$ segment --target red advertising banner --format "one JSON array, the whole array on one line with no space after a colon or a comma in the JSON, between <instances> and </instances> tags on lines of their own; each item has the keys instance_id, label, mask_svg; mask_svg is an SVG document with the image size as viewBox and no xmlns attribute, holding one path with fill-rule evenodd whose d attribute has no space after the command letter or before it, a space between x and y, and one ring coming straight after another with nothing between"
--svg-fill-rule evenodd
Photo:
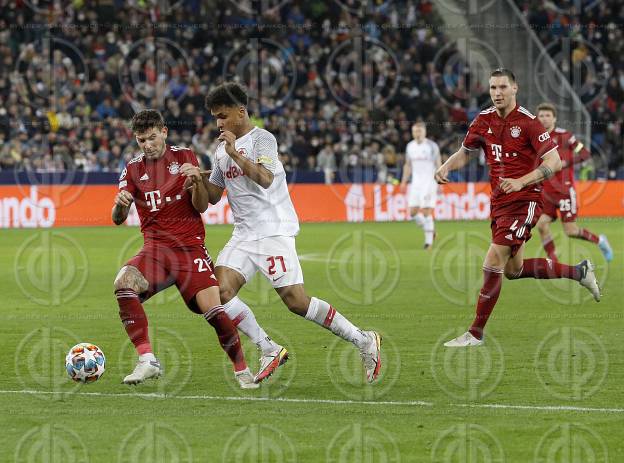
<instances>
[{"instance_id":1,"label":"red advertising banner","mask_svg":"<svg viewBox=\"0 0 624 463\"><path fill-rule=\"evenodd\" d=\"M0 185L0 228L83 226L112 225L110 215L114 197L117 191L117 185ZM408 219L407 195L398 186L371 184L339 184L331 185L309 184L291 184L290 189L291 196L301 222L321 222L400 221ZM489 183L453 183L441 187L435 211L437 220L483 220L489 218ZM594 217L601 216L624 217L624 181L588 181L576 183L581 217ZM225 196L218 204L211 207L202 215L206 224L221 224L234 222ZM138 216L133 209L127 221L127 225L138 225Z\"/></svg>"}]
</instances>

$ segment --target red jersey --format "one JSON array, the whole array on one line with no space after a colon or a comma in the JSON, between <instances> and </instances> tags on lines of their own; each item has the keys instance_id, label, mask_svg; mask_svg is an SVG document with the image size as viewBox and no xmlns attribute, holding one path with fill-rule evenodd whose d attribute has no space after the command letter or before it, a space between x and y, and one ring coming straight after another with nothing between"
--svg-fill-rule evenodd
<instances>
[{"instance_id":1,"label":"red jersey","mask_svg":"<svg viewBox=\"0 0 624 463\"><path fill-rule=\"evenodd\" d=\"M481 112L471 124L461 146L470 151L483 149L488 164L491 187L491 207L492 211L500 205L518 201L532 201L541 202L541 186L537 184L530 185L517 192L506 194L499 188L500 178L520 178L538 167L541 162L541 157L557 147L546 130L535 116L521 106L517 106L503 119L498 114L493 106Z\"/></svg>"},{"instance_id":2,"label":"red jersey","mask_svg":"<svg viewBox=\"0 0 624 463\"><path fill-rule=\"evenodd\" d=\"M555 197L561 194L567 194L574 185L574 164L585 160L590 157L590 153L576 138L571 132L561 128L556 128L549 133L554 142L558 144L558 151L564 167L551 178L543 183L544 194Z\"/></svg>"},{"instance_id":3,"label":"red jersey","mask_svg":"<svg viewBox=\"0 0 624 463\"><path fill-rule=\"evenodd\" d=\"M190 163L198 167L198 161L192 150L181 147L166 145L165 153L159 160L147 160L142 153L130 160L122 172L119 181L119 189L128 191L132 194L139 216L145 244L162 244L172 247L182 247L192 245L203 244L205 235L204 226L200 213L193 207L191 193L183 188L185 177L179 174L181 164Z\"/></svg>"}]
</instances>

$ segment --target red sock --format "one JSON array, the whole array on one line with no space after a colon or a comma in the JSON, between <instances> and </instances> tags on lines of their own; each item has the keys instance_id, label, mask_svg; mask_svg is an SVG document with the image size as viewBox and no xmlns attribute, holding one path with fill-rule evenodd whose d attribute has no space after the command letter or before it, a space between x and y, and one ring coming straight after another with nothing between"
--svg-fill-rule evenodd
<instances>
[{"instance_id":1,"label":"red sock","mask_svg":"<svg viewBox=\"0 0 624 463\"><path fill-rule=\"evenodd\" d=\"M220 305L215 307L208 312L204 314L204 318L213 326L217 334L221 346L228 356L233 364L236 372L244 370L247 366L242 349L238 332L235 326L224 311L223 306Z\"/></svg>"},{"instance_id":2,"label":"red sock","mask_svg":"<svg viewBox=\"0 0 624 463\"><path fill-rule=\"evenodd\" d=\"M599 240L599 237L588 230L586 229L580 229L578 235L573 237L575 238L593 242L593 243L598 244Z\"/></svg>"},{"instance_id":3,"label":"red sock","mask_svg":"<svg viewBox=\"0 0 624 463\"><path fill-rule=\"evenodd\" d=\"M483 330L486 323L497 302L500 292L502 284L502 272L494 269L483 269L484 282L479 295L476 310L476 316L469 330L472 335L479 339L483 337Z\"/></svg>"},{"instance_id":4,"label":"red sock","mask_svg":"<svg viewBox=\"0 0 624 463\"><path fill-rule=\"evenodd\" d=\"M545 242L543 243L543 247L547 254L547 255L551 260L555 261L559 260L557 258L554 241L552 238Z\"/></svg>"},{"instance_id":5,"label":"red sock","mask_svg":"<svg viewBox=\"0 0 624 463\"><path fill-rule=\"evenodd\" d=\"M119 311L120 317L128 336L134 345L139 355L141 355L152 352L148 334L148 321L143 307L136 292L131 289L120 289L115 291L116 296L120 310Z\"/></svg>"},{"instance_id":6,"label":"red sock","mask_svg":"<svg viewBox=\"0 0 624 463\"><path fill-rule=\"evenodd\" d=\"M565 278L571 279L579 281L582 275L576 266L572 266L541 258L535 258L533 259L524 259L522 272L516 278L552 279Z\"/></svg>"}]
</instances>

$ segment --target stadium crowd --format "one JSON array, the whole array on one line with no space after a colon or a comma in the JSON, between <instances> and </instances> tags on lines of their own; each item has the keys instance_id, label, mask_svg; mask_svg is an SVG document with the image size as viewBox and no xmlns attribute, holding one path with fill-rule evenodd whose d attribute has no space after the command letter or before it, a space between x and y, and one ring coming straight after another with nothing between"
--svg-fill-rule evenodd
<instances>
[{"instance_id":1,"label":"stadium crowd","mask_svg":"<svg viewBox=\"0 0 624 463\"><path fill-rule=\"evenodd\" d=\"M428 123L429 135L439 143L442 153L450 153L459 143L469 122L489 98L483 82L473 82L455 68L442 65L449 50L441 21L430 1L384 1L368 2L308 0L287 2L287 6L254 10L258 5L272 2L220 2L210 1L150 2L101 1L94 7L82 2L54 2L52 7L40 11L24 2L0 1L0 169L61 170L71 168L102 172L119 171L137 150L127 123L136 111L147 106L161 110L167 119L171 143L192 146L208 168L216 137L216 127L204 109L204 96L213 85L234 78L248 85L252 98L249 109L256 123L275 133L286 170L305 169L325 171L329 180L337 168L374 167L381 181L391 180L401 168L405 145L410 139L410 123L420 119ZM614 74L607 88L609 99L596 99L591 109L596 121L606 121L594 132L597 142L609 145L609 152L621 152L621 124L610 122L616 113L621 116L623 80L620 55L613 57ZM623 162L614 155L614 169Z\"/></svg>"},{"instance_id":2,"label":"stadium crowd","mask_svg":"<svg viewBox=\"0 0 624 463\"><path fill-rule=\"evenodd\" d=\"M560 55L556 58L564 67L563 71L570 77L571 84L577 89L590 114L592 122L592 147L607 155L609 176L614 177L619 169L621 179L624 175L624 4L618 0L597 1L593 0L565 0L554 2L548 2L532 0L516 0L517 4L542 43L553 57Z\"/></svg>"}]
</instances>

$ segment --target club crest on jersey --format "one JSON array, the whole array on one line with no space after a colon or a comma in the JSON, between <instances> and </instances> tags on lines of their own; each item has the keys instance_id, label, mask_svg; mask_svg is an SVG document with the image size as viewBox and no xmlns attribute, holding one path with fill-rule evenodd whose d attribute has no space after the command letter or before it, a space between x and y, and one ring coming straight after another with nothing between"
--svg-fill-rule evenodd
<instances>
[{"instance_id":1,"label":"club crest on jersey","mask_svg":"<svg viewBox=\"0 0 624 463\"><path fill-rule=\"evenodd\" d=\"M510 128L510 133L513 138L517 138L520 136L521 132L521 128L518 126L514 126Z\"/></svg>"},{"instance_id":2,"label":"club crest on jersey","mask_svg":"<svg viewBox=\"0 0 624 463\"><path fill-rule=\"evenodd\" d=\"M171 175L175 175L178 174L180 167L179 163L175 161L168 165L168 170Z\"/></svg>"},{"instance_id":3,"label":"club crest on jersey","mask_svg":"<svg viewBox=\"0 0 624 463\"><path fill-rule=\"evenodd\" d=\"M239 147L238 152L241 156L247 157L247 153L245 149L244 148L240 148Z\"/></svg>"}]
</instances>

